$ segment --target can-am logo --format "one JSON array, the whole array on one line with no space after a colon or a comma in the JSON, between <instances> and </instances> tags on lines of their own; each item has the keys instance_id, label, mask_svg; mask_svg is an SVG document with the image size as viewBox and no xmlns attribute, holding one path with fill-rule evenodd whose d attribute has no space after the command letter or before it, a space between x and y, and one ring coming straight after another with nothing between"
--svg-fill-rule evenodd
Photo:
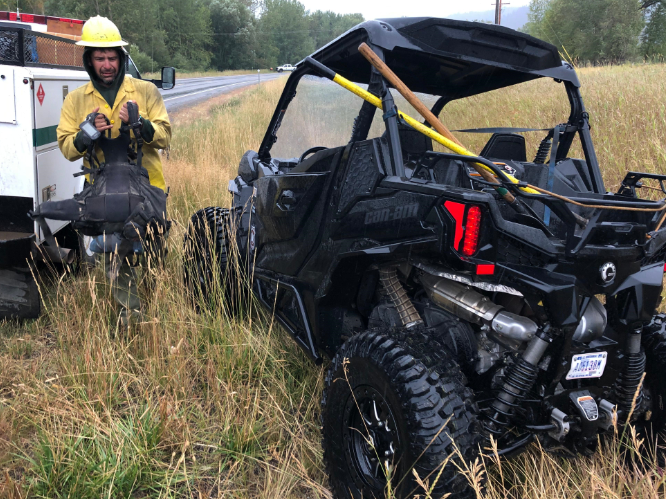
<instances>
[{"instance_id":1,"label":"can-am logo","mask_svg":"<svg viewBox=\"0 0 666 499\"><path fill-rule=\"evenodd\" d=\"M410 205L387 208L380 210L367 212L365 218L365 224L371 224L397 220L414 217L418 214L418 204L410 204Z\"/></svg>"},{"instance_id":2,"label":"can-am logo","mask_svg":"<svg viewBox=\"0 0 666 499\"><path fill-rule=\"evenodd\" d=\"M605 283L611 283L614 279L616 275L616 266L611 262L607 262L601 266L600 271L601 280Z\"/></svg>"}]
</instances>

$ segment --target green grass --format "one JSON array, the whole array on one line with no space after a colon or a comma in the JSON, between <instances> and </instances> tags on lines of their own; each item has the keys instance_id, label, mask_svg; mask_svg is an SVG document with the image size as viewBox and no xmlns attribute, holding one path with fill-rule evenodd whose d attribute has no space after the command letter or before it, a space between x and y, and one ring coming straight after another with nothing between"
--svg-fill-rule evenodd
<instances>
[{"instance_id":1,"label":"green grass","mask_svg":"<svg viewBox=\"0 0 666 499\"><path fill-rule=\"evenodd\" d=\"M137 407L137 412L114 420L67 429L63 428L65 435L43 434L39 435L34 457L27 457L34 471L32 492L36 497L93 499L101 496L120 497L159 495L170 488L177 489L179 484L185 486L188 480L182 470L170 471L170 467L165 464L169 457L167 449L161 447L165 426L165 416L155 407L148 406L142 411L143 407Z\"/></svg>"},{"instance_id":2,"label":"green grass","mask_svg":"<svg viewBox=\"0 0 666 499\"><path fill-rule=\"evenodd\" d=\"M318 416L322 369L313 366L285 333L251 302L245 303L242 317L230 317L218 283L211 308L198 315L187 298L182 281L183 237L190 215L200 207L231 204L226 187L246 149L257 150L285 80L254 87L206 111L199 119L180 124L175 117L171 157L163 165L170 190L169 215L174 221L165 269L149 269L154 286L141 285L142 299L146 307L146 321L119 335L117 328L117 312L100 268L78 275L43 272L44 314L36 321L0 323L0 498L35 497L151 497L306 498L328 497L319 441ZM607 185L615 187L628 169L662 172L666 153L666 66L654 65L582 69L581 78L596 147ZM529 453L491 469L487 497L629 497L656 497L664 482L654 469L641 470L621 459L617 440L610 441L596 456L565 460L533 448ZM567 102L561 84L539 81L450 104L441 117L451 129L474 126L551 126L566 119ZM293 156L312 146L344 144L361 101L332 86L309 83L300 91L278 134L276 147ZM488 136L458 134L468 148L479 152ZM528 134L528 151L534 152L541 135ZM378 122L371 133L382 133Z\"/></svg>"}]
</instances>

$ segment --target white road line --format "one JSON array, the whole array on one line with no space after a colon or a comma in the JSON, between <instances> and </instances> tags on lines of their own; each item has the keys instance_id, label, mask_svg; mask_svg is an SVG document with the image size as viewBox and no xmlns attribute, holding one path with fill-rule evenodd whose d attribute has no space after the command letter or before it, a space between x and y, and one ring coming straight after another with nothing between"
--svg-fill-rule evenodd
<instances>
[{"instance_id":1,"label":"white road line","mask_svg":"<svg viewBox=\"0 0 666 499\"><path fill-rule=\"evenodd\" d=\"M208 89L196 92L184 94L166 99L163 100L166 102L184 97L196 95L202 93L208 92L222 88L227 87L244 84L252 84L257 83L254 81L248 81L250 80L231 84L221 85Z\"/></svg>"},{"instance_id":2,"label":"white road line","mask_svg":"<svg viewBox=\"0 0 666 499\"><path fill-rule=\"evenodd\" d=\"M202 93L208 92L222 88L237 85L240 83L235 83L237 84L232 84L222 85L211 88L204 90L201 91L184 94L174 97L172 97L168 99L164 99L164 102L166 102L184 97L195 95ZM243 82L241 83L245 83L247 82Z\"/></svg>"}]
</instances>

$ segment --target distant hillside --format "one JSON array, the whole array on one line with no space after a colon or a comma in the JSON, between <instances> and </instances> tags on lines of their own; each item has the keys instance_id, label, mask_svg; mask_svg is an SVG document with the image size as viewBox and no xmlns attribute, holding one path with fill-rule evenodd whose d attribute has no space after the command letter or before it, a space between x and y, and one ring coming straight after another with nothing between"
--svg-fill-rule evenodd
<instances>
[{"instance_id":1,"label":"distant hillside","mask_svg":"<svg viewBox=\"0 0 666 499\"><path fill-rule=\"evenodd\" d=\"M503 8L502 19L502 25L514 29L521 29L528 20L527 16L529 9L528 5L514 8L509 7ZM451 19L474 21L483 21L494 22L495 9L486 11L468 12L446 16Z\"/></svg>"}]
</instances>

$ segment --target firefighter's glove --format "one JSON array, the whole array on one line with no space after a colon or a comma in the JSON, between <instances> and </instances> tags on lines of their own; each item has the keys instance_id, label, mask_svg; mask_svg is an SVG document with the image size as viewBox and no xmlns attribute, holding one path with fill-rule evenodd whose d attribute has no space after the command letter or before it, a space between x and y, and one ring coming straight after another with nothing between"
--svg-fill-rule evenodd
<instances>
[{"instance_id":1,"label":"firefighter's glove","mask_svg":"<svg viewBox=\"0 0 666 499\"><path fill-rule=\"evenodd\" d=\"M88 135L81 131L79 131L75 137L73 143L75 147L79 153L84 153L87 149L91 142L92 142Z\"/></svg>"},{"instance_id":2,"label":"firefighter's glove","mask_svg":"<svg viewBox=\"0 0 666 499\"><path fill-rule=\"evenodd\" d=\"M150 143L154 139L155 130L151 122L141 116L140 120L142 124L141 134L145 142Z\"/></svg>"},{"instance_id":3,"label":"firefighter's glove","mask_svg":"<svg viewBox=\"0 0 666 499\"><path fill-rule=\"evenodd\" d=\"M155 130L152 124L149 120L140 115L139 120L141 124L141 135L143 139L146 143L151 143L154 137ZM127 108L127 103L124 103L119 112L119 116L122 122L129 123L129 114ZM140 108L138 111L140 112Z\"/></svg>"}]
</instances>

